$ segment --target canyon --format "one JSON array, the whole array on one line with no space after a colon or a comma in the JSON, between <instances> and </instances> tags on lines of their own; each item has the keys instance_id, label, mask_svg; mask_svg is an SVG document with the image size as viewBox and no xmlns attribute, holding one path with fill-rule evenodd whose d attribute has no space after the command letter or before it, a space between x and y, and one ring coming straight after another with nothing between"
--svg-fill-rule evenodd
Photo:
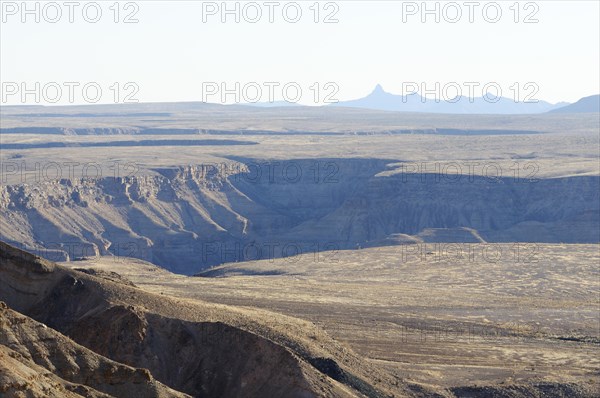
<instances>
[{"instance_id":1,"label":"canyon","mask_svg":"<svg viewBox=\"0 0 600 398\"><path fill-rule=\"evenodd\" d=\"M322 109L225 107L193 103L79 107L2 107L0 171L0 392L6 396L129 397L137 393L150 397L223 396L230 397L592 397L598 394L598 255L600 220L599 122L596 115L417 115L339 108Z\"/></svg>"},{"instance_id":2,"label":"canyon","mask_svg":"<svg viewBox=\"0 0 600 398\"><path fill-rule=\"evenodd\" d=\"M213 165L186 166L151 170L153 174L144 176L70 179L2 187L0 191L0 221L7 241L59 261L104 255L144 259L176 272L190 275L222 263L271 258L330 250L345 250L368 246L408 244L393 237L400 235L412 236L412 241L468 242L472 239L487 242L599 243L600 213L596 205L599 199L600 179L594 175L545 179L408 172L404 164L380 159L294 159L280 162L245 158L221 167ZM464 234L464 227L473 232Z\"/></svg>"}]
</instances>

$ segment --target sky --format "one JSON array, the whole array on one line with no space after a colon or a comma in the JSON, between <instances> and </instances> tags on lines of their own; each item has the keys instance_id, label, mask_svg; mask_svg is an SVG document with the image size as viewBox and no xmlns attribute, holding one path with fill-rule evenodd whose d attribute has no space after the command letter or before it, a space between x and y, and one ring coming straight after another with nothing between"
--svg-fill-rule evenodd
<instances>
[{"instance_id":1,"label":"sky","mask_svg":"<svg viewBox=\"0 0 600 398\"><path fill-rule=\"evenodd\" d=\"M311 105L364 97L379 83L388 92L402 94L410 84L416 84L434 97L455 94L482 96L489 87L500 88L502 96L524 100L528 97L553 103L561 101L571 102L600 92L600 1L473 1L440 2L380 1L286 1L226 2L231 14L224 14L224 2L183 1L77 2L73 9L64 2L26 2L31 12L26 14L21 2L1 1L0 50L0 79L2 83L2 105L91 103L200 101L232 103L258 101L283 100Z\"/></svg>"}]
</instances>

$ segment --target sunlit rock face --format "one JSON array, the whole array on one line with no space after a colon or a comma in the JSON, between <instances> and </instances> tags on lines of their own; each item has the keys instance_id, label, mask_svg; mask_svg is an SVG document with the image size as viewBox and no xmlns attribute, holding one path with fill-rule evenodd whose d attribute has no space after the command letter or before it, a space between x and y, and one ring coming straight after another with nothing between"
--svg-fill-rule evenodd
<instances>
[{"instance_id":1,"label":"sunlit rock face","mask_svg":"<svg viewBox=\"0 0 600 398\"><path fill-rule=\"evenodd\" d=\"M156 170L149 176L48 181L37 184L5 185L0 188L0 221L4 240L15 242L51 260L60 261L107 255L134 257L153 262L178 273L192 274L213 265L222 263L376 245L393 244L389 237L404 233L426 241L549 242L580 243L599 242L600 216L595 204L599 199L599 177L567 177L552 179L534 179L469 175L459 176L408 173L390 161L375 159L305 159L281 162L241 161L223 167L189 166Z\"/></svg>"}]
</instances>

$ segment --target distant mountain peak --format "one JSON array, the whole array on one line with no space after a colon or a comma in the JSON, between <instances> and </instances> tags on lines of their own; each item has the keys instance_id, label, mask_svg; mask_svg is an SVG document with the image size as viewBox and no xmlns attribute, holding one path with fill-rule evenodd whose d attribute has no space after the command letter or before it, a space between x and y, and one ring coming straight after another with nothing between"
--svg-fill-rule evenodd
<instances>
[{"instance_id":1,"label":"distant mountain peak","mask_svg":"<svg viewBox=\"0 0 600 398\"><path fill-rule=\"evenodd\" d=\"M551 110L552 113L596 113L600 112L600 95L594 95L582 98L574 104L568 104L557 109Z\"/></svg>"},{"instance_id":2,"label":"distant mountain peak","mask_svg":"<svg viewBox=\"0 0 600 398\"><path fill-rule=\"evenodd\" d=\"M376 94L387 94L384 90L381 84L377 84L371 94L371 95Z\"/></svg>"},{"instance_id":3,"label":"distant mountain peak","mask_svg":"<svg viewBox=\"0 0 600 398\"><path fill-rule=\"evenodd\" d=\"M516 102L508 98L498 98L492 93L485 93L481 98L470 98L459 94L452 99L448 99L424 97L418 93L403 95L393 94L385 91L381 84L377 84L371 93L365 97L347 101L342 101L332 105L339 106L389 111L434 113L453 114L529 114L544 113L562 106L563 104L553 104L543 101L539 101L535 103Z\"/></svg>"}]
</instances>

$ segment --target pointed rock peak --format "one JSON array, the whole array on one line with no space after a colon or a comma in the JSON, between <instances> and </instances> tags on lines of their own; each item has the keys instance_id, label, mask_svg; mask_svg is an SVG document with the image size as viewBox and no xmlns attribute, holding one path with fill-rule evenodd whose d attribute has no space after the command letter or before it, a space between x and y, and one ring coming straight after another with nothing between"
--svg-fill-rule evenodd
<instances>
[{"instance_id":1,"label":"pointed rock peak","mask_svg":"<svg viewBox=\"0 0 600 398\"><path fill-rule=\"evenodd\" d=\"M386 93L381 85L382 84L377 84L373 91L372 90L372 94L381 94Z\"/></svg>"}]
</instances>

